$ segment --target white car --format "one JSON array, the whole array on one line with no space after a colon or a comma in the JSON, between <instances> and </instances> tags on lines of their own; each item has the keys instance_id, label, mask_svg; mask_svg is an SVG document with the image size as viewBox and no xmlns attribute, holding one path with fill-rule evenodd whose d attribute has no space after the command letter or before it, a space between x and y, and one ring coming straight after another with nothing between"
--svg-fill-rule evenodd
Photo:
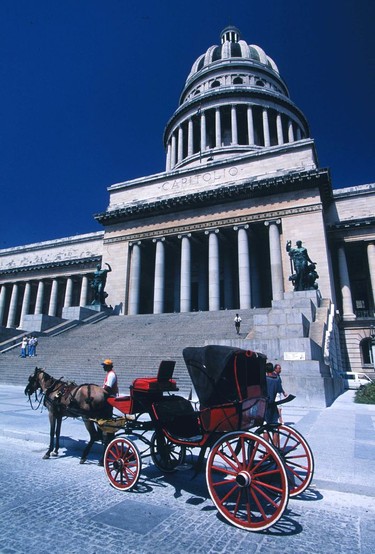
<instances>
[{"instance_id":1,"label":"white car","mask_svg":"<svg viewBox=\"0 0 375 554\"><path fill-rule=\"evenodd\" d=\"M365 373L350 372L346 372L341 374L341 376L344 380L346 389L359 389L362 385L367 385L373 382Z\"/></svg>"}]
</instances>

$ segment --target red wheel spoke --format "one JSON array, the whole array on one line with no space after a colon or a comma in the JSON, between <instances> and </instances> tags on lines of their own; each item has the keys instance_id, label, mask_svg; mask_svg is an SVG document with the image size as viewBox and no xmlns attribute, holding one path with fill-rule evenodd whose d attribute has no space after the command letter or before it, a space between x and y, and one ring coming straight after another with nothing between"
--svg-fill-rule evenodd
<instances>
[{"instance_id":1,"label":"red wheel spoke","mask_svg":"<svg viewBox=\"0 0 375 554\"><path fill-rule=\"evenodd\" d=\"M219 451L216 453L223 459L225 463L229 465L236 471L238 470L238 465L235 465L225 452Z\"/></svg>"},{"instance_id":2,"label":"red wheel spoke","mask_svg":"<svg viewBox=\"0 0 375 554\"><path fill-rule=\"evenodd\" d=\"M268 519L266 514L255 492L254 488L251 488L251 489L250 493L257 506L259 511L262 515L263 519L266 520Z\"/></svg>"},{"instance_id":3,"label":"red wheel spoke","mask_svg":"<svg viewBox=\"0 0 375 554\"><path fill-rule=\"evenodd\" d=\"M271 504L273 506L276 508L278 507L278 503L277 503L264 491L253 483L252 491L255 491ZM280 488L278 489L274 487L268 487L270 486L266 487L277 492L282 493L282 489ZM264 484L262 484L262 486L267 486Z\"/></svg>"}]
</instances>

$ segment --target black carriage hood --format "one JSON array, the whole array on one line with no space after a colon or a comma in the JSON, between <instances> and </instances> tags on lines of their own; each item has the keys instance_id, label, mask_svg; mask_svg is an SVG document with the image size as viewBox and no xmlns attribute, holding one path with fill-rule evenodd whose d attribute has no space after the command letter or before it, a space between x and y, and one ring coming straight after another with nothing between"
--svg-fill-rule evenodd
<instances>
[{"instance_id":1,"label":"black carriage hood","mask_svg":"<svg viewBox=\"0 0 375 554\"><path fill-rule=\"evenodd\" d=\"M266 356L262 354L228 346L216 345L209 345L204 347L186 347L183 351L183 356L191 379L202 407L209 407L243 399L246 395L246 386L251 385L259 385L263 395L266 389L265 373L264 369ZM235 359L245 361L246 368L242 367L241 376L235 370ZM245 389L241 394L241 388Z\"/></svg>"}]
</instances>

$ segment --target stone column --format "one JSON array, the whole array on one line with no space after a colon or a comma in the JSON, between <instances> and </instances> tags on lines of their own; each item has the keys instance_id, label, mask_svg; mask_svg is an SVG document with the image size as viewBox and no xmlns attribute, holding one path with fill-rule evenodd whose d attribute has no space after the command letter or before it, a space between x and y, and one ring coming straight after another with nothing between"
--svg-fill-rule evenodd
<instances>
[{"instance_id":1,"label":"stone column","mask_svg":"<svg viewBox=\"0 0 375 554\"><path fill-rule=\"evenodd\" d=\"M2 326L2 324L4 317L6 301L6 298L7 288L5 284L4 283L1 287L0 298L0 326Z\"/></svg>"},{"instance_id":2,"label":"stone column","mask_svg":"<svg viewBox=\"0 0 375 554\"><path fill-rule=\"evenodd\" d=\"M170 171L171 167L170 168L171 164L170 162L171 158L171 146L170 141L167 146L166 164L166 171Z\"/></svg>"},{"instance_id":3,"label":"stone column","mask_svg":"<svg viewBox=\"0 0 375 554\"><path fill-rule=\"evenodd\" d=\"M278 145L280 145L284 144L283 134L282 123L281 114L277 112L276 121L277 133L277 137Z\"/></svg>"},{"instance_id":4,"label":"stone column","mask_svg":"<svg viewBox=\"0 0 375 554\"><path fill-rule=\"evenodd\" d=\"M175 167L176 163L176 138L175 134L173 134L171 140L171 148L170 165L170 169L172 169Z\"/></svg>"},{"instance_id":5,"label":"stone column","mask_svg":"<svg viewBox=\"0 0 375 554\"><path fill-rule=\"evenodd\" d=\"M180 312L187 312L191 311L191 246L190 241L191 235L190 233L186 235L178 235L178 238L181 239L181 249L180 282Z\"/></svg>"},{"instance_id":6,"label":"stone column","mask_svg":"<svg viewBox=\"0 0 375 554\"><path fill-rule=\"evenodd\" d=\"M294 137L293 124L291 120L289 120L288 127L288 141L291 142L289 143L294 142Z\"/></svg>"},{"instance_id":7,"label":"stone column","mask_svg":"<svg viewBox=\"0 0 375 554\"><path fill-rule=\"evenodd\" d=\"M207 256L203 255L203 251L199 257L198 266L198 278L199 282L198 295L198 309L203 311L207 310L208 304L208 280L207 275L208 271L207 264Z\"/></svg>"},{"instance_id":8,"label":"stone column","mask_svg":"<svg viewBox=\"0 0 375 554\"><path fill-rule=\"evenodd\" d=\"M139 241L130 244L131 248L131 261L129 281L128 311L128 315L137 315L139 312L140 288L141 270L141 241Z\"/></svg>"},{"instance_id":9,"label":"stone column","mask_svg":"<svg viewBox=\"0 0 375 554\"><path fill-rule=\"evenodd\" d=\"M355 320L356 318L353 309L353 305L351 292L349 275L344 245L340 245L338 249L338 256L339 274L342 297L343 311L343 320Z\"/></svg>"},{"instance_id":10,"label":"stone column","mask_svg":"<svg viewBox=\"0 0 375 554\"><path fill-rule=\"evenodd\" d=\"M232 104L231 109L231 125L232 141L231 141L233 145L237 145L238 143L238 136L237 119L237 115L236 106Z\"/></svg>"},{"instance_id":11,"label":"stone column","mask_svg":"<svg viewBox=\"0 0 375 554\"><path fill-rule=\"evenodd\" d=\"M42 314L44 295L44 282L39 280L38 287L36 301L34 314L37 315Z\"/></svg>"},{"instance_id":12,"label":"stone column","mask_svg":"<svg viewBox=\"0 0 375 554\"><path fill-rule=\"evenodd\" d=\"M302 139L302 133L300 127L297 127L296 132L296 140L298 141Z\"/></svg>"},{"instance_id":13,"label":"stone column","mask_svg":"<svg viewBox=\"0 0 375 554\"><path fill-rule=\"evenodd\" d=\"M209 236L208 261L208 272L209 292L208 290L209 298L209 311L215 311L220 309L220 276L219 253L219 241L218 236L219 230L216 229L211 231L205 231L205 234Z\"/></svg>"},{"instance_id":14,"label":"stone column","mask_svg":"<svg viewBox=\"0 0 375 554\"><path fill-rule=\"evenodd\" d=\"M269 127L268 112L266 108L264 108L262 113L263 121L264 146L269 148L270 144L270 132Z\"/></svg>"},{"instance_id":15,"label":"stone column","mask_svg":"<svg viewBox=\"0 0 375 554\"><path fill-rule=\"evenodd\" d=\"M250 145L254 145L255 143L254 128L253 115L253 111L251 106L247 106L247 117L248 137L248 144Z\"/></svg>"},{"instance_id":16,"label":"stone column","mask_svg":"<svg viewBox=\"0 0 375 554\"><path fill-rule=\"evenodd\" d=\"M201 152L204 152L206 149L206 117L204 112L202 112L201 115L200 125L201 127L201 142L200 146Z\"/></svg>"},{"instance_id":17,"label":"stone column","mask_svg":"<svg viewBox=\"0 0 375 554\"><path fill-rule=\"evenodd\" d=\"M19 327L22 329L25 315L27 315L29 311L31 294L31 284L30 282L26 282L24 292L22 304L20 319Z\"/></svg>"},{"instance_id":18,"label":"stone column","mask_svg":"<svg viewBox=\"0 0 375 554\"><path fill-rule=\"evenodd\" d=\"M194 141L193 126L193 122L191 117L188 121L188 156L192 156L194 152Z\"/></svg>"},{"instance_id":19,"label":"stone column","mask_svg":"<svg viewBox=\"0 0 375 554\"><path fill-rule=\"evenodd\" d=\"M272 292L272 296L273 300L279 300L283 298L284 287L283 286L283 279L282 260L280 242L280 236L278 226L282 222L279 220L274 221L266 221L265 225L269 227L269 239L270 261Z\"/></svg>"},{"instance_id":20,"label":"stone column","mask_svg":"<svg viewBox=\"0 0 375 554\"><path fill-rule=\"evenodd\" d=\"M220 109L218 106L215 110L215 146L217 147L221 147L222 140L221 125L221 116Z\"/></svg>"},{"instance_id":21,"label":"stone column","mask_svg":"<svg viewBox=\"0 0 375 554\"><path fill-rule=\"evenodd\" d=\"M179 164L182 161L183 157L183 130L181 125L178 129L178 153L177 158Z\"/></svg>"},{"instance_id":22,"label":"stone column","mask_svg":"<svg viewBox=\"0 0 375 554\"><path fill-rule=\"evenodd\" d=\"M59 281L58 283L58 281L55 277L52 282L50 300L49 302L48 315L54 317L57 315L58 292Z\"/></svg>"},{"instance_id":23,"label":"stone column","mask_svg":"<svg viewBox=\"0 0 375 554\"><path fill-rule=\"evenodd\" d=\"M155 267L154 280L154 290L153 313L158 314L163 313L164 307L164 283L165 261L165 256L164 245L165 237L160 239L153 239L153 243L156 243Z\"/></svg>"},{"instance_id":24,"label":"stone column","mask_svg":"<svg viewBox=\"0 0 375 554\"><path fill-rule=\"evenodd\" d=\"M248 224L240 227L235 226L233 229L238 232L237 236L238 250L238 268L239 290L239 295L240 309L246 309L251 308L251 292L250 269L250 262L248 238L247 234Z\"/></svg>"},{"instance_id":25,"label":"stone column","mask_svg":"<svg viewBox=\"0 0 375 554\"><path fill-rule=\"evenodd\" d=\"M88 278L87 274L82 276L81 288L79 304L80 307L83 307L87 305L88 287Z\"/></svg>"},{"instance_id":26,"label":"stone column","mask_svg":"<svg viewBox=\"0 0 375 554\"><path fill-rule=\"evenodd\" d=\"M369 269L371 286L372 292L373 305L375 305L375 244L370 242L367 246L367 253Z\"/></svg>"},{"instance_id":27,"label":"stone column","mask_svg":"<svg viewBox=\"0 0 375 554\"><path fill-rule=\"evenodd\" d=\"M73 285L73 281L72 277L68 277L67 279L66 286L64 302L64 308L68 308L71 307L72 303Z\"/></svg>"},{"instance_id":28,"label":"stone column","mask_svg":"<svg viewBox=\"0 0 375 554\"><path fill-rule=\"evenodd\" d=\"M14 283L12 289L11 297L8 315L7 323L6 327L10 328L14 328L16 326L15 323L17 307L18 295L18 283Z\"/></svg>"}]
</instances>

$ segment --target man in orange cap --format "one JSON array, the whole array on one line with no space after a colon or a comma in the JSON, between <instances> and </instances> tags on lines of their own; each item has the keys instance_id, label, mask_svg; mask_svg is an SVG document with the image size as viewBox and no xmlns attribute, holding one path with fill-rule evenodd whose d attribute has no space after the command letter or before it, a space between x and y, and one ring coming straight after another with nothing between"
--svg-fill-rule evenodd
<instances>
[{"instance_id":1,"label":"man in orange cap","mask_svg":"<svg viewBox=\"0 0 375 554\"><path fill-rule=\"evenodd\" d=\"M117 381L117 376L113 368L113 363L111 359L107 359L101 364L106 374L103 385L103 389L107 392L109 396L118 396L119 393Z\"/></svg>"}]
</instances>

